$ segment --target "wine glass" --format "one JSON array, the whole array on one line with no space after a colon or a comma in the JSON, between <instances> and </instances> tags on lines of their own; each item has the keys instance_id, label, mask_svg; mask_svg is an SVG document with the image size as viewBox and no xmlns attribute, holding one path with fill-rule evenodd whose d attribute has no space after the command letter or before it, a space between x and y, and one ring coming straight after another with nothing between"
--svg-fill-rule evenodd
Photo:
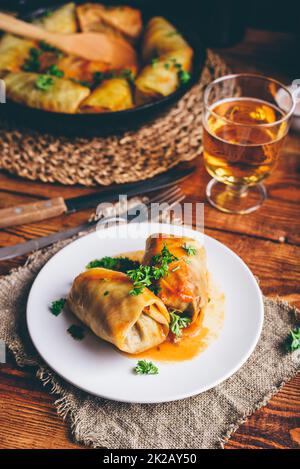
<instances>
[{"instance_id":1,"label":"wine glass","mask_svg":"<svg viewBox=\"0 0 300 469\"><path fill-rule=\"evenodd\" d=\"M235 74L221 77L209 84L204 93L203 128L203 149L204 163L208 173L214 177L207 185L206 194L209 201L213 206L224 212L242 214L250 213L258 208L266 198L266 189L262 182L265 178L269 176L276 164L289 128L295 104L292 93L282 83L270 78L253 74Z\"/></svg>"}]
</instances>

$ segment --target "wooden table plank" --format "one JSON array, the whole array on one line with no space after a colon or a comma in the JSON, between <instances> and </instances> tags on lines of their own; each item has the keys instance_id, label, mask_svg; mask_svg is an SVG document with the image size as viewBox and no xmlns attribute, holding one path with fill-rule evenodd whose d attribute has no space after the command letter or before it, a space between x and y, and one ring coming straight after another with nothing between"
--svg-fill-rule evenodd
<instances>
[{"instance_id":1,"label":"wooden table plank","mask_svg":"<svg viewBox=\"0 0 300 469\"><path fill-rule=\"evenodd\" d=\"M299 235L299 150L300 136L294 133L289 136L282 156L276 170L266 183L270 197L260 210L247 216L224 215L205 203L205 223L206 233L218 239L239 254L259 278L262 291L269 296L281 296L300 308L299 273L299 262L300 256ZM33 371L29 368L21 370L15 366L14 359L10 355L8 364L0 366L0 447L34 448L76 448L81 446L72 443L67 425L56 414L53 404L54 397L34 377ZM300 376L291 380L264 408L259 410L242 425L227 444L226 448L294 448L300 445ZM218 51L235 71L253 71L271 75L288 83L298 75L297 63L288 52L298 47L295 38L288 34L249 30L243 42L231 48ZM14 205L18 203L60 195L68 197L94 192L98 188L69 187L26 180L4 173L0 173L0 207ZM77 214L67 215L31 225L15 227L0 231L0 246L5 246L74 226L87 220L92 210L86 210ZM200 158L197 162L197 170L193 177L181 185L187 196L187 201L205 202L205 187L209 179ZM7 273L9 269L23 264L25 257L0 263L0 273Z\"/></svg>"}]
</instances>

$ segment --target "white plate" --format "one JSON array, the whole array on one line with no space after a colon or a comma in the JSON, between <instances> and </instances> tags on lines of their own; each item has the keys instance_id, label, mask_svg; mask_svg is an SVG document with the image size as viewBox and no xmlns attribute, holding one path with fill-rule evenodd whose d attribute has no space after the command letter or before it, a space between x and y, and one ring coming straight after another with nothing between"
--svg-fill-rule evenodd
<instances>
[{"instance_id":1,"label":"white plate","mask_svg":"<svg viewBox=\"0 0 300 469\"><path fill-rule=\"evenodd\" d=\"M261 333L263 321L263 304L261 292L253 275L244 262L228 248L212 238L189 229L184 229L184 234L204 242L208 259L208 267L213 277L225 292L226 304L224 327L218 339L214 342L201 354L192 360L172 363L158 363L159 375L135 375L132 370L138 360L121 355L109 344L102 341L89 331L81 342L74 340L66 331L71 324L78 323L77 319L69 313L64 312L57 317L50 313L49 306L53 300L66 296L73 280L85 267L90 260L109 255L144 249L145 240L150 233L159 232L169 232L171 228L174 234L182 234L182 227L176 227L164 224L144 224L130 224L130 235L126 230L126 226L121 227L118 240L113 235L113 227L101 231L101 238L97 232L92 233L75 241L60 251L48 261L38 275L31 289L27 306L27 318L29 333L37 350L50 367L72 384L94 395L118 401L140 403L155 403L181 399L200 393L213 387L225 380L241 367L253 351Z\"/></svg>"}]
</instances>

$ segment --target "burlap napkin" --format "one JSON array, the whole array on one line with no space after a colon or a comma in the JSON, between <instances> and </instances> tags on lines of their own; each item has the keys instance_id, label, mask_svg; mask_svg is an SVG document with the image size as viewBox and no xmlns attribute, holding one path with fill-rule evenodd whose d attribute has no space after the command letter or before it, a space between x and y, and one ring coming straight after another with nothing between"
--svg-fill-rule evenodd
<instances>
[{"instance_id":1,"label":"burlap napkin","mask_svg":"<svg viewBox=\"0 0 300 469\"><path fill-rule=\"evenodd\" d=\"M265 320L262 335L254 352L247 362L236 374L219 386L197 396L180 401L161 404L142 405L119 403L97 398L79 390L66 382L48 368L36 352L28 336L25 317L26 302L29 290L38 272L51 256L71 240L67 240L43 251L39 251L30 256L25 265L0 278L0 337L13 352L19 365L31 365L37 367L37 375L54 395L58 396L55 402L58 413L70 423L75 440L93 447L163 449L206 448L220 448L243 421L257 409L266 404L272 395L289 379L294 375L299 367L300 356L297 352L287 353L283 345L290 329L295 326L297 311L286 303L279 300L265 299Z\"/></svg>"}]
</instances>

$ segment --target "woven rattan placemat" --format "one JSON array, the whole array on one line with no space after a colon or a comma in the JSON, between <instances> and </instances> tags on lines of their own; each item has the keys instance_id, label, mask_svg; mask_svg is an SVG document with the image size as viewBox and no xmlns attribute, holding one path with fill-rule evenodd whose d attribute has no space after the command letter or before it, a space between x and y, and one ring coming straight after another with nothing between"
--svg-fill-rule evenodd
<instances>
[{"instance_id":1,"label":"woven rattan placemat","mask_svg":"<svg viewBox=\"0 0 300 469\"><path fill-rule=\"evenodd\" d=\"M199 82L195 85L167 112L155 120L136 131L127 131L120 135L86 138L72 138L43 134L33 130L12 128L12 124L1 122L0 127L0 168L28 179L49 182L58 182L69 185L80 184L87 186L104 185L129 182L149 178L174 166L180 162L194 159L201 151L201 137L202 131L201 118L204 86L214 79L225 74L229 71L223 60L216 54L208 49L207 58Z\"/></svg>"}]
</instances>

